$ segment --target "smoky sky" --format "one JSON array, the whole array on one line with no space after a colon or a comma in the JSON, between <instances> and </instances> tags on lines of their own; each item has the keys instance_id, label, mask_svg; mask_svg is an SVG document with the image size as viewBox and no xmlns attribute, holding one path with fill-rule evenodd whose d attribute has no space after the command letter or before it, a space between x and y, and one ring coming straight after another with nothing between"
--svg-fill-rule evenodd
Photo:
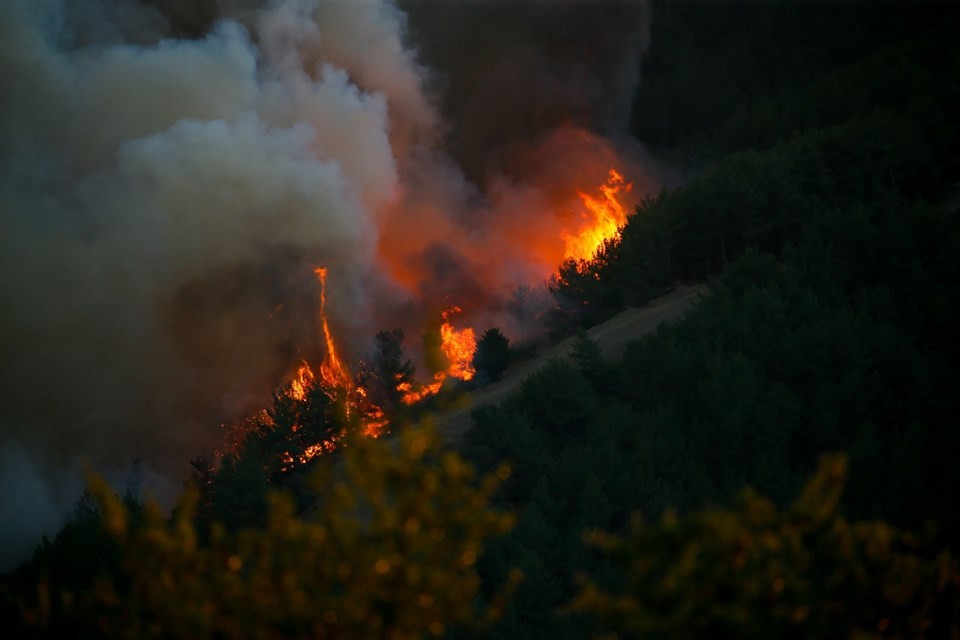
<instances>
[{"instance_id":1,"label":"smoky sky","mask_svg":"<svg viewBox=\"0 0 960 640\"><path fill-rule=\"evenodd\" d=\"M0 290L0 447L12 462L0 470L2 542L28 544L40 521L47 523L76 497L80 465L121 466L139 456L147 467L179 482L190 456L218 445L221 424L262 405L300 360L318 355L316 266L328 267L329 320L349 358L360 356L377 330L403 326L416 341L416 321L435 316L441 303L470 301L494 323L498 307L519 284L535 283L555 265L556 240L576 178L595 185L630 144L619 138L636 85L649 19L645 2L416 2L381 0L7 0L0 4ZM45 505L31 526L14 526L26 491ZM622 162L639 170L642 164L628 152Z\"/></svg>"},{"instance_id":2,"label":"smoky sky","mask_svg":"<svg viewBox=\"0 0 960 640\"><path fill-rule=\"evenodd\" d=\"M522 178L527 166L514 160L517 152L536 144L560 125L573 125L601 135L620 135L624 129L639 79L640 57L648 43L650 8L647 2L635 0L574 2L567 0L523 2L504 0L401 0L400 4L409 14L411 35L422 61L436 72L432 79L446 118L446 139L452 152L469 177L482 183L501 171Z\"/></svg>"}]
</instances>

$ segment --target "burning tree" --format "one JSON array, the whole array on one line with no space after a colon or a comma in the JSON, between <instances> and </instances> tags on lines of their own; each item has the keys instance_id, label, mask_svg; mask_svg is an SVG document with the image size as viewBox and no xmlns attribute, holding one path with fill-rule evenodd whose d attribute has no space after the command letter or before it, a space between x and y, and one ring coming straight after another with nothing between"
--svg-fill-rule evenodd
<instances>
[{"instance_id":1,"label":"burning tree","mask_svg":"<svg viewBox=\"0 0 960 640\"><path fill-rule=\"evenodd\" d=\"M427 331L423 337L424 356L427 364L434 373L432 382L422 385L404 382L398 385L397 390L402 394L401 399L404 404L412 405L438 393L446 380L451 378L466 381L471 380L476 373L472 363L476 345L475 334L473 328L456 329L453 324L451 318L462 311L459 307L453 306L441 312L441 325L436 329Z\"/></svg>"},{"instance_id":2,"label":"burning tree","mask_svg":"<svg viewBox=\"0 0 960 640\"><path fill-rule=\"evenodd\" d=\"M578 195L584 206L583 221L575 233L565 231L560 235L565 244L564 260L591 260L605 243L619 235L627 221L628 211L621 201L622 197L632 191L633 183L627 182L619 172L611 168L608 173L608 180L598 188L599 196L594 196L578 190Z\"/></svg>"}]
</instances>

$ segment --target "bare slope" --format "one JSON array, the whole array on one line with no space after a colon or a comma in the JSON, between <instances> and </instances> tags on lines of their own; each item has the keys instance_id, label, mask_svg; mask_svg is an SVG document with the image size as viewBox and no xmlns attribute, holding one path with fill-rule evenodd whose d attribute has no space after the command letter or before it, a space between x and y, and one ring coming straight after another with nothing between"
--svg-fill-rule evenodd
<instances>
[{"instance_id":1,"label":"bare slope","mask_svg":"<svg viewBox=\"0 0 960 640\"><path fill-rule=\"evenodd\" d=\"M641 308L627 309L611 319L589 330L588 334L600 347L605 357L620 356L629 342L651 332L662 323L676 318L694 304L700 295L706 291L706 286L683 286ZM473 424L470 414L476 407L502 402L529 377L554 358L568 358L576 338L569 338L532 359L521 363L508 371L503 379L465 396L457 404L455 408L438 413L434 419L443 437L450 442L457 442Z\"/></svg>"}]
</instances>

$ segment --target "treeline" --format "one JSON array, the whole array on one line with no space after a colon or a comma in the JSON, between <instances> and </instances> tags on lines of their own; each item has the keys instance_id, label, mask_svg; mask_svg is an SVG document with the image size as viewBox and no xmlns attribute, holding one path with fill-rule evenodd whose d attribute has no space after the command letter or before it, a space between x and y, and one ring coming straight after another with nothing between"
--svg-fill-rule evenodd
<instances>
[{"instance_id":1,"label":"treeline","mask_svg":"<svg viewBox=\"0 0 960 640\"><path fill-rule=\"evenodd\" d=\"M735 116L710 131L739 147L679 190L642 203L617 241L609 243L593 261L566 262L552 288L559 304L551 320L553 332L562 336L604 320L629 305L642 304L680 282L710 280L710 292L684 319L629 347L621 361L603 361L596 346L581 338L572 363L557 362L527 381L516 397L499 407L478 409L465 449L480 469L510 459L515 472L502 493L502 505L519 513L516 529L492 546L481 567L492 580L518 562L526 577L492 637L585 638L594 622L557 612L578 592L571 573L584 572L608 587L624 584L625 574L581 543L586 530L622 531L634 512L655 520L672 508L686 515L711 505L729 505L743 485L752 485L781 505L794 496L822 453L845 450L850 458L850 484L842 509L852 517L878 519L927 535L932 547L954 547L960 536L960 478L955 459L960 433L956 430L960 312L960 226L955 209L945 206L958 175L956 156L960 51L947 45L952 21L921 39L898 43L827 75L790 100L775 98L742 113L767 113L769 118ZM762 602L696 627L701 584L667 597L643 583L644 632L778 636L785 630L750 626L771 612ZM796 637L848 637L850 629L839 624L828 632L791 630ZM690 616L687 626L655 626L658 613ZM666 546L662 573L681 560L682 546ZM690 546L713 544L706 529Z\"/></svg>"}]
</instances>

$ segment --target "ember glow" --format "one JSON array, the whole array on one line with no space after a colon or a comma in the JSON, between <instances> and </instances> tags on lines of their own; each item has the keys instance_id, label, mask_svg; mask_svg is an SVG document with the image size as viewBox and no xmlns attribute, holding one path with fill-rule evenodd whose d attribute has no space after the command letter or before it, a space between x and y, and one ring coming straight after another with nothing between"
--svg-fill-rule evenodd
<instances>
[{"instance_id":1,"label":"ember glow","mask_svg":"<svg viewBox=\"0 0 960 640\"><path fill-rule=\"evenodd\" d=\"M605 242L618 236L627 220L627 211L621 201L622 197L631 192L633 184L625 181L622 175L617 170L610 168L606 183L599 188L599 197L578 190L578 195L585 208L583 223L575 233L564 231L561 236L566 246L564 255L564 259L591 260Z\"/></svg>"}]
</instances>

